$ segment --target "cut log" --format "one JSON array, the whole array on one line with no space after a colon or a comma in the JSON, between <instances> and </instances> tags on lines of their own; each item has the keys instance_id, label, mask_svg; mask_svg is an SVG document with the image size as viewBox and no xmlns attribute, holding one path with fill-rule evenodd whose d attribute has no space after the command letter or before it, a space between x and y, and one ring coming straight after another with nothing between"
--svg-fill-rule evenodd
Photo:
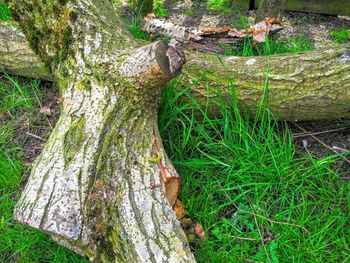
<instances>
[{"instance_id":1,"label":"cut log","mask_svg":"<svg viewBox=\"0 0 350 263\"><path fill-rule=\"evenodd\" d=\"M60 91L63 101L61 115L45 147L34 165L26 186L15 208L14 216L18 221L51 234L60 243L97 262L194 262L187 240L173 209L179 190L180 179L164 151L157 127L157 110L162 88L167 81L179 74L183 61L180 51L174 53L175 44L168 48L161 40L141 48L123 26L110 1L99 0L43 1L27 1L13 0L13 10L31 46L52 72L52 76ZM13 71L23 72L23 66L13 66ZM43 71L34 76L42 77Z\"/></svg>"},{"instance_id":2,"label":"cut log","mask_svg":"<svg viewBox=\"0 0 350 263\"><path fill-rule=\"evenodd\" d=\"M253 114L262 95L267 71L269 66L269 101L268 105L273 113L281 119L288 120L311 120L345 118L350 116L350 66L350 43L321 50L293 54L277 55L266 57L222 57L222 61L226 64L225 68L216 55L193 52L185 52L188 60L183 69L184 73L180 81L181 86L191 85L191 92L201 105L206 105L209 98L216 97L219 91L224 101L230 94L227 88L227 79L231 79L236 91L238 103L241 109L247 110ZM14 31L6 24L0 23L1 36L0 43L5 43L10 38L9 34L16 34L16 41L5 48L0 44L0 69L9 73L47 79L52 79L51 75L45 69L39 59L35 58L28 45L23 44L17 56L10 56L16 52L19 43L24 43L24 36L18 31ZM23 72L22 67L28 69ZM25 65L32 64L31 68ZM207 81L210 85L206 86Z\"/></svg>"},{"instance_id":3,"label":"cut log","mask_svg":"<svg viewBox=\"0 0 350 263\"><path fill-rule=\"evenodd\" d=\"M186 87L190 85L192 95L200 104L209 106L214 115L216 111L215 104L211 105L207 103L221 97L225 102L232 93L232 89L227 86L230 79L237 98L237 102L242 111L248 112L253 116L259 103L263 97L266 81L268 94L267 107L278 119L295 121L346 118L350 117L350 43L342 46L337 46L321 50L292 54L276 55L268 57L225 57L218 59L215 55L203 53L186 53L187 62L183 68L183 76L180 83L180 87Z\"/></svg>"},{"instance_id":4,"label":"cut log","mask_svg":"<svg viewBox=\"0 0 350 263\"><path fill-rule=\"evenodd\" d=\"M271 18L276 18L280 19L283 13L284 8L285 6L286 0L262 0L259 5L258 9L256 13L255 23L257 23L264 20L264 19L268 17Z\"/></svg>"},{"instance_id":5,"label":"cut log","mask_svg":"<svg viewBox=\"0 0 350 263\"><path fill-rule=\"evenodd\" d=\"M47 80L53 80L49 70L38 56L33 52L29 46L28 42L19 26L17 22L11 21L0 21L0 71L16 75Z\"/></svg>"}]
</instances>

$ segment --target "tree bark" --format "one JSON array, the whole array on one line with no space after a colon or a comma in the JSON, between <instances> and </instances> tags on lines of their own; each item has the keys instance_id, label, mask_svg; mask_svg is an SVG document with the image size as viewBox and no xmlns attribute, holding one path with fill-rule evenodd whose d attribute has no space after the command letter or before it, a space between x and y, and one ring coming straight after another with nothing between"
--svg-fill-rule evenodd
<instances>
[{"instance_id":1,"label":"tree bark","mask_svg":"<svg viewBox=\"0 0 350 263\"><path fill-rule=\"evenodd\" d=\"M38 56L32 50L29 46L28 42L25 36L19 26L17 22L11 21L0 21L0 71L5 72L11 74L34 78L36 78L53 81L53 79L49 70Z\"/></svg>"},{"instance_id":2,"label":"tree bark","mask_svg":"<svg viewBox=\"0 0 350 263\"><path fill-rule=\"evenodd\" d=\"M143 47L139 46L126 30L117 16L110 1L105 0L35 1L12 0L13 10L32 48L49 68L63 100L61 115L43 151L35 163L28 181L14 212L15 219L50 234L60 243L97 262L193 262L194 258L187 243L186 237L172 209L179 191L180 179L164 151L157 127L157 110L163 85L179 73L183 60L180 51L159 41ZM42 70L38 76L46 75Z\"/></svg>"},{"instance_id":3,"label":"tree bark","mask_svg":"<svg viewBox=\"0 0 350 263\"><path fill-rule=\"evenodd\" d=\"M321 50L293 54L279 55L269 57L223 57L221 63L216 55L196 52L186 52L187 62L184 67L180 83L181 87L191 84L191 92L200 104L207 105L209 98L217 97L218 91L224 101L232 92L226 88L229 77L235 87L238 103L241 109L246 110L253 114L263 93L265 78L268 67L270 67L268 80L269 98L268 106L273 113L281 119L288 120L310 120L344 118L350 117L350 77L348 73L350 69L350 45L346 44ZM0 70L14 74L46 79L52 79L48 70L44 68L43 63L34 55L20 30L14 24L10 26L0 22ZM215 107L211 108L215 115Z\"/></svg>"},{"instance_id":4,"label":"tree bark","mask_svg":"<svg viewBox=\"0 0 350 263\"><path fill-rule=\"evenodd\" d=\"M190 84L192 95L199 104L208 106L212 113L216 113L215 103L209 104L208 100L215 101L215 98L225 100L232 95L232 89L228 87L229 79L233 86L238 105L243 112L248 112L253 116L259 103L263 97L266 87L268 92L267 105L270 111L279 119L296 121L346 118L350 117L350 43L342 46L331 47L327 49L301 53L276 55L269 57L225 57L219 60L215 55L204 53L186 53L187 62L183 68L183 77L179 85L187 88Z\"/></svg>"},{"instance_id":5,"label":"tree bark","mask_svg":"<svg viewBox=\"0 0 350 263\"><path fill-rule=\"evenodd\" d=\"M267 17L280 19L283 13L284 8L285 6L286 0L262 0L259 5L258 9L256 13L255 23L262 21Z\"/></svg>"}]
</instances>

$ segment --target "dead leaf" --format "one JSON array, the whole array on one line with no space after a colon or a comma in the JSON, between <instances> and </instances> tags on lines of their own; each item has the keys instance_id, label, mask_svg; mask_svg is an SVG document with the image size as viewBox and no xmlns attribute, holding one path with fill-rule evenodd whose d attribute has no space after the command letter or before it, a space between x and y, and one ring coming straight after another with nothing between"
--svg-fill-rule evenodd
<instances>
[{"instance_id":1,"label":"dead leaf","mask_svg":"<svg viewBox=\"0 0 350 263\"><path fill-rule=\"evenodd\" d=\"M57 104L60 105L63 103L63 99L62 98L58 98L56 101Z\"/></svg>"},{"instance_id":2,"label":"dead leaf","mask_svg":"<svg viewBox=\"0 0 350 263\"><path fill-rule=\"evenodd\" d=\"M203 242L206 238L204 230L201 224L197 223L194 226L194 234L201 238L201 239Z\"/></svg>"},{"instance_id":3,"label":"dead leaf","mask_svg":"<svg viewBox=\"0 0 350 263\"><path fill-rule=\"evenodd\" d=\"M182 218L180 222L182 227L182 228L186 229L184 228L188 228L190 227L194 224L192 220L190 219L192 218L185 217L183 218Z\"/></svg>"},{"instance_id":4,"label":"dead leaf","mask_svg":"<svg viewBox=\"0 0 350 263\"><path fill-rule=\"evenodd\" d=\"M40 109L40 113L42 113L46 115L46 116L50 116L51 115L51 111L50 106L45 106Z\"/></svg>"},{"instance_id":5,"label":"dead leaf","mask_svg":"<svg viewBox=\"0 0 350 263\"><path fill-rule=\"evenodd\" d=\"M257 34L256 33L253 37L253 40L259 43L264 43L266 39L266 32L261 32Z\"/></svg>"},{"instance_id":6,"label":"dead leaf","mask_svg":"<svg viewBox=\"0 0 350 263\"><path fill-rule=\"evenodd\" d=\"M150 13L148 14L147 14L146 18L152 19L156 19L156 15L154 13Z\"/></svg>"},{"instance_id":7,"label":"dead leaf","mask_svg":"<svg viewBox=\"0 0 350 263\"><path fill-rule=\"evenodd\" d=\"M174 209L176 216L178 219L182 219L186 214L186 212L184 208L183 207L182 202L177 199L174 205Z\"/></svg>"},{"instance_id":8,"label":"dead leaf","mask_svg":"<svg viewBox=\"0 0 350 263\"><path fill-rule=\"evenodd\" d=\"M225 25L223 27L213 28L205 28L201 30L203 35L208 35L226 33L230 31L232 29L229 26Z\"/></svg>"},{"instance_id":9,"label":"dead leaf","mask_svg":"<svg viewBox=\"0 0 350 263\"><path fill-rule=\"evenodd\" d=\"M272 18L268 17L266 18L265 19L265 20L268 26L277 25L282 26L282 21L276 18Z\"/></svg>"}]
</instances>

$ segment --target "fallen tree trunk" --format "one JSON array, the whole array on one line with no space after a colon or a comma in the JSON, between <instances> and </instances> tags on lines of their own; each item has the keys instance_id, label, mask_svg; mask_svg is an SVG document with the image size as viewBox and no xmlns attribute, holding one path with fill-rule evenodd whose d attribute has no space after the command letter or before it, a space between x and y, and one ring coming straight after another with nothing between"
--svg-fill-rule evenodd
<instances>
[{"instance_id":1,"label":"fallen tree trunk","mask_svg":"<svg viewBox=\"0 0 350 263\"><path fill-rule=\"evenodd\" d=\"M34 165L26 186L15 208L14 216L18 221L51 234L58 242L97 262L194 262L186 237L172 208L179 192L180 179L164 151L157 127L157 111L161 91L166 82L179 73L183 62L181 51L175 46L168 46L161 41L142 47L131 37L116 14L110 1L99 0L69 1L21 1L13 0L13 9L31 46L51 70L53 78L59 89L63 101L61 115L45 147ZM11 67L12 71L27 72L22 65ZM37 77L45 75L45 69Z\"/></svg>"},{"instance_id":2,"label":"fallen tree trunk","mask_svg":"<svg viewBox=\"0 0 350 263\"><path fill-rule=\"evenodd\" d=\"M11 21L0 21L0 71L15 75L25 76L26 77L37 78L47 80L53 80L49 70L38 56L32 51L26 38L19 26L17 22Z\"/></svg>"},{"instance_id":3,"label":"fallen tree trunk","mask_svg":"<svg viewBox=\"0 0 350 263\"><path fill-rule=\"evenodd\" d=\"M206 105L208 98L217 97L218 89L224 101L230 94L231 90L226 88L228 78L232 79L235 89L239 106L253 114L259 101L262 97L267 70L269 67L269 77L268 81L269 99L268 105L274 114L285 120L309 120L343 118L350 117L350 66L350 45L346 44L321 50L300 53L271 56L269 60L265 57L223 57L221 62L215 54L194 52L186 52L187 62L184 66L180 83L182 86L191 85L191 92L201 105ZM14 74L46 79L53 79L38 58L33 55L20 30L15 30L15 25L10 26L0 22L0 70Z\"/></svg>"},{"instance_id":4,"label":"fallen tree trunk","mask_svg":"<svg viewBox=\"0 0 350 263\"><path fill-rule=\"evenodd\" d=\"M269 57L253 57L249 58L235 57L225 57L219 60L215 55L202 53L186 53L187 62L183 68L184 77L180 84L185 87L191 85L191 91L194 98L202 105L208 105L208 98L213 99L221 97L225 101L231 95L232 91L228 86L228 80L231 80L237 99L238 106L245 112L249 112L253 116L259 103L263 96L266 82L268 93L267 107L279 119L296 121L344 118L350 117L350 44L345 45L312 52L306 52L289 55L277 55ZM216 110L214 103L211 108L214 115Z\"/></svg>"}]
</instances>

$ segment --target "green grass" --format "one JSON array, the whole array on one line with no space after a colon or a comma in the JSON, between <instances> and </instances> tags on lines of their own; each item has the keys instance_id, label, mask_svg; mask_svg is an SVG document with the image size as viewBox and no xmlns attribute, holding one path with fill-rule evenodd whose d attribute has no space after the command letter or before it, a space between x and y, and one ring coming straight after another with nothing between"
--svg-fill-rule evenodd
<instances>
[{"instance_id":1,"label":"green grass","mask_svg":"<svg viewBox=\"0 0 350 263\"><path fill-rule=\"evenodd\" d=\"M287 53L293 53L313 50L313 46L305 36L300 35L296 38L292 36L288 38L277 38L274 36L269 36L266 43L255 43L250 37L245 39L240 43L235 46L221 45L221 47L225 49L225 56L256 56L271 55Z\"/></svg>"},{"instance_id":2,"label":"green grass","mask_svg":"<svg viewBox=\"0 0 350 263\"><path fill-rule=\"evenodd\" d=\"M234 11L238 10L237 4L236 1L232 0L209 0L207 3L208 10L211 11L219 11L227 13L231 13ZM198 0L197 0L197 2L202 2Z\"/></svg>"},{"instance_id":3,"label":"green grass","mask_svg":"<svg viewBox=\"0 0 350 263\"><path fill-rule=\"evenodd\" d=\"M218 99L216 103L221 112L221 116L211 117L205 108L201 107L191 97L188 86L179 93L175 79L164 89L159 117L159 124L166 148L182 179L182 189L180 197L193 220L202 224L206 233L207 239L204 243L192 242L191 245L199 262L241 262L251 260L258 262L349 262L350 227L349 223L350 191L350 183L340 179L340 174L329 167L338 157L332 156L321 159L314 159L311 155L299 157L293 145L290 131L285 124L277 122L262 103L259 109L259 118L251 120L239 113L235 99L234 87L228 82L228 88L233 92L228 104ZM12 210L20 194L24 175L28 172L23 163L23 146L26 140L20 134L19 126L38 118L39 105L44 95L40 90L40 82L20 79L1 75L0 84L0 262L87 262L87 260L60 246L47 235L15 222L12 217ZM286 51L280 46L269 41L268 45L259 47L256 52L260 54ZM248 55L256 46L246 42L237 54ZM293 52L301 51L302 44L297 42ZM2 7L0 2L0 19L6 19ZM262 245L261 238L271 240Z\"/></svg>"},{"instance_id":4,"label":"green grass","mask_svg":"<svg viewBox=\"0 0 350 263\"><path fill-rule=\"evenodd\" d=\"M342 28L338 29L335 29L331 31L330 30L330 35L335 43L346 43L350 41L350 29L346 28Z\"/></svg>"},{"instance_id":5,"label":"green grass","mask_svg":"<svg viewBox=\"0 0 350 263\"><path fill-rule=\"evenodd\" d=\"M156 17L161 18L167 16L167 11L164 6L164 0L154 0L153 6L154 10L154 13Z\"/></svg>"},{"instance_id":6,"label":"green grass","mask_svg":"<svg viewBox=\"0 0 350 263\"><path fill-rule=\"evenodd\" d=\"M215 118L208 115L205 109L196 104L189 92L189 87L179 92L176 79L166 87L163 93L159 119L162 136L168 152L182 178L182 189L180 197L193 220L202 224L206 232L207 240L203 243L191 243L198 262L240 262L247 259L259 261L284 262L321 262L346 261L349 253L349 224L346 210L350 205L350 184L341 180L338 172L330 170L330 164L337 159L333 156L318 161L310 156L296 158L297 154L293 146L290 131L282 124L275 121L267 109L261 106L259 118L251 120L239 113L235 101L234 90L228 104L217 100L221 115ZM37 98L42 99L38 81L22 82L10 77L3 77L0 83L0 112L4 121L0 127L1 140L0 145L0 262L88 262L52 241L47 235L14 222L12 218L12 209L20 193L21 179L26 170L21 159L23 153L21 147L22 143L15 145L16 130L19 120L34 118L39 109ZM272 240L262 247L260 234L265 238L269 237L263 227L272 232Z\"/></svg>"},{"instance_id":7,"label":"green grass","mask_svg":"<svg viewBox=\"0 0 350 263\"><path fill-rule=\"evenodd\" d=\"M0 1L0 21L3 21L12 20L12 17L10 12L6 4L1 0Z\"/></svg>"},{"instance_id":8,"label":"green grass","mask_svg":"<svg viewBox=\"0 0 350 263\"><path fill-rule=\"evenodd\" d=\"M4 75L0 75L0 262L70 262L88 262L88 261L53 241L48 235L22 225L14 221L12 215L13 208L21 193L22 184L22 180L28 169L23 163L23 147L26 137L22 135L23 131L19 127L25 125L33 125L32 122L38 121L38 117L40 108L39 104L44 95L40 91L40 82L35 80L31 80L26 81Z\"/></svg>"},{"instance_id":9,"label":"green grass","mask_svg":"<svg viewBox=\"0 0 350 263\"><path fill-rule=\"evenodd\" d=\"M217 104L221 114L215 118L208 115L206 109L198 105L186 89L177 94L177 82L173 81L164 89L159 120L162 135L166 148L182 179L182 188L180 199L193 220L203 225L207 238L203 244L193 243L192 247L199 262L243 262L251 260L258 262L345 262L349 260L350 229L348 211L350 204L350 183L340 179L340 174L330 168L331 163L338 158L334 156L318 160L310 156L299 157L293 145L290 131L285 124L277 122L266 108L261 105L257 119L251 120L238 112L233 86L229 85L232 90L232 98L228 104L218 100ZM272 234L271 240L262 245L261 239L269 238L269 230Z\"/></svg>"}]
</instances>

